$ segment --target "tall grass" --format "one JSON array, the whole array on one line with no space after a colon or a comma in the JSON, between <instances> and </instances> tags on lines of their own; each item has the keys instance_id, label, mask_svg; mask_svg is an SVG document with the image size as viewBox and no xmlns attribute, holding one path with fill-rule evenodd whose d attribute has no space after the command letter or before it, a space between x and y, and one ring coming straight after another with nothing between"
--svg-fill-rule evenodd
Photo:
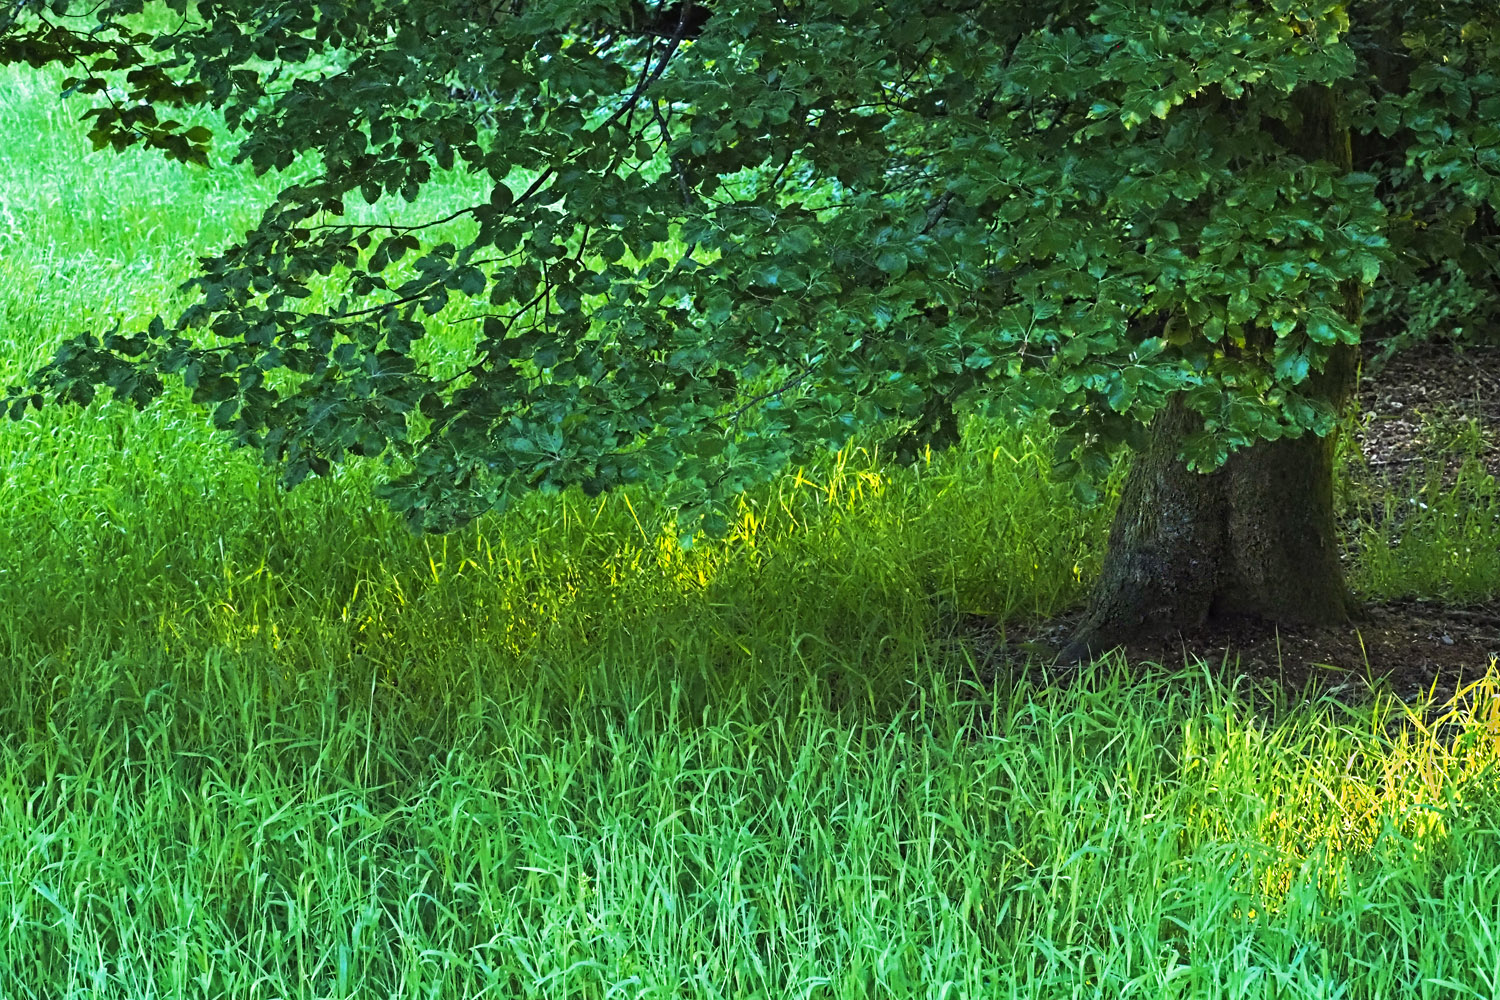
<instances>
[{"instance_id":1,"label":"tall grass","mask_svg":"<svg viewBox=\"0 0 1500 1000\"><path fill-rule=\"evenodd\" d=\"M1045 440L1023 429L972 422L961 447L901 470L858 445L746 497L729 539L682 550L663 507L647 492L540 497L444 538L414 538L368 496L376 468L361 463L283 494L250 455L228 448L178 392L146 409L49 409L0 427L0 882L0 997L1054 997L1491 997L1500 992L1497 673L1422 719L1396 703L1266 705L1192 667L1146 676L1116 660L1093 665L1064 690L1011 679L981 689L965 649L943 627L958 612L1036 619L1077 602L1096 567L1108 508L1078 509L1046 477ZM194 259L251 225L276 179L172 167L144 155L85 157L77 106L57 104L46 74L0 70L0 377L18 378L67 333L168 310ZM1454 520L1404 520L1401 544L1359 564L1366 592L1435 585ZM430 349L461 351L462 330L438 326ZM1495 587L1493 543L1470 588ZM452 178L430 203L460 202L466 182Z\"/></svg>"},{"instance_id":2,"label":"tall grass","mask_svg":"<svg viewBox=\"0 0 1500 1000\"><path fill-rule=\"evenodd\" d=\"M1 994L18 997L787 996L1493 997L1497 988L1500 843L1496 822L1497 679L1492 673L1456 719L1462 735L1448 745L1419 729L1392 740L1380 725L1402 711L1387 700L1360 718L1330 700L1298 706L1270 725L1238 694L1192 674L1141 681L1117 664L1100 664L1066 692L1024 688L955 697L951 681L915 661L909 705L883 718L842 715L789 686L769 701L739 698L689 707L677 680L638 687L634 703L590 704L548 719L523 691L502 700L475 686L456 741L440 749L412 729L371 729L368 708L349 688L320 678L268 699L250 675L272 664L214 653L153 690L130 687L131 661L100 664L64 704L48 738L11 749L0 775Z\"/></svg>"}]
</instances>

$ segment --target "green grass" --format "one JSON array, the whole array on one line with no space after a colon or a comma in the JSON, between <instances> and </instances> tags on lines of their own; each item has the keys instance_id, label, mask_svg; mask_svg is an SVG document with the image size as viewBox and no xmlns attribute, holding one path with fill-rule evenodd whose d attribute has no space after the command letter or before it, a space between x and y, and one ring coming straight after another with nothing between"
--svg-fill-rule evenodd
<instances>
[{"instance_id":1,"label":"green grass","mask_svg":"<svg viewBox=\"0 0 1500 1000\"><path fill-rule=\"evenodd\" d=\"M1388 700L1350 709L1327 697L1296 705L1220 683L1198 665L1157 672L1106 660L1066 688L973 684L969 651L945 627L957 611L1034 620L1077 602L1097 565L1108 509L1079 509L1046 476L1046 441L1021 429L973 422L961 447L902 471L857 446L746 497L729 539L681 551L668 512L647 492L540 497L444 538L414 538L369 498L370 463L283 494L251 454L228 448L178 392L140 413L106 405L34 413L0 431L0 910L0 998L23 997L1490 997L1500 994L1500 672L1475 663L1476 687L1421 716ZM143 156L81 156L87 141L37 73L0 69L0 377L17 378L69 332L169 310L194 258L250 226L276 181L231 168L195 172ZM1494 481L1471 469L1459 494L1423 493L1429 515L1385 516L1405 495L1350 500L1363 555L1353 574L1363 593L1477 597L1500 592ZM439 326L431 351L461 350L462 328ZM453 180L419 209L461 201L464 183Z\"/></svg>"},{"instance_id":2,"label":"green grass","mask_svg":"<svg viewBox=\"0 0 1500 1000\"><path fill-rule=\"evenodd\" d=\"M101 663L58 710L68 722L8 753L0 782L0 901L9 924L0 944L0 992L7 996L718 996L1491 997L1499 987L1495 677L1488 678L1450 750L1423 731L1392 742L1379 724L1400 711L1387 702L1358 718L1326 699L1263 722L1239 695L1187 674L1142 681L1104 665L1068 693L1024 689L960 700L919 662L910 706L881 720L851 718L790 690L771 700L740 698L689 708L677 684L637 689L637 703L590 703L548 720L523 691L500 701L465 677L464 737L441 749L412 728L371 727L369 706L349 688L320 677L269 700L250 674L272 663L211 654L151 691L131 686L132 661Z\"/></svg>"},{"instance_id":3,"label":"green grass","mask_svg":"<svg viewBox=\"0 0 1500 1000\"><path fill-rule=\"evenodd\" d=\"M1371 489L1369 485L1349 491L1360 499L1352 503L1357 518L1353 541L1359 556L1352 584L1371 598L1417 596L1461 603L1486 599L1500 592L1500 484L1487 472L1482 457L1485 441L1477 419L1443 420L1429 417L1424 421L1429 437L1439 440L1445 460L1406 475L1394 489ZM1453 466L1446 475L1444 465Z\"/></svg>"}]
</instances>

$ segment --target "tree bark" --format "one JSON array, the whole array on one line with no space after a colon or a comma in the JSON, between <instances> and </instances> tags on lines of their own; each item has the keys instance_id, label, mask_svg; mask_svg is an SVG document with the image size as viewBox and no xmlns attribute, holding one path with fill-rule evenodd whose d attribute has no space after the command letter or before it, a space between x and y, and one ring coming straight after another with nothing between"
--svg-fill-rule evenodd
<instances>
[{"instance_id":1,"label":"tree bark","mask_svg":"<svg viewBox=\"0 0 1500 1000\"><path fill-rule=\"evenodd\" d=\"M1176 399L1154 419L1149 446L1135 458L1110 534L1103 568L1082 625L1058 658L1070 663L1098 655L1126 641L1239 618L1324 626L1348 621L1357 608L1344 583L1334 505L1334 436L1264 441L1232 454L1224 466L1211 474L1192 473L1177 457L1183 437L1197 428L1200 418ZM1294 134L1281 136L1286 147L1310 160L1325 160L1350 170L1349 132L1338 123L1333 93L1309 86L1295 96L1303 119ZM1353 395L1358 354L1354 346L1340 344L1305 389L1341 409ZM1345 316L1357 322L1363 302L1359 287L1344 288Z\"/></svg>"},{"instance_id":2,"label":"tree bark","mask_svg":"<svg viewBox=\"0 0 1500 1000\"><path fill-rule=\"evenodd\" d=\"M1127 479L1109 539L1105 562L1086 617L1060 658L1068 663L1098 655L1128 640L1241 618L1326 626L1348 621L1356 607L1344 583L1334 506L1333 473L1334 439L1311 436L1261 443L1233 454L1222 468L1211 474L1192 473L1176 456L1182 436L1192 431L1199 418L1177 401L1155 419L1150 447L1138 456Z\"/></svg>"}]
</instances>

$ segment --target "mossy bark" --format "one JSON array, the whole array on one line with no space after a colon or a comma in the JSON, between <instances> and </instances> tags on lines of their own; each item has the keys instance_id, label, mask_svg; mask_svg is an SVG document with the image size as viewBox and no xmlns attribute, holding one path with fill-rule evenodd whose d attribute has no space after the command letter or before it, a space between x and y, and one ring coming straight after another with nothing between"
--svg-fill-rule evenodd
<instances>
[{"instance_id":1,"label":"mossy bark","mask_svg":"<svg viewBox=\"0 0 1500 1000\"><path fill-rule=\"evenodd\" d=\"M1210 474L1191 473L1178 458L1182 438L1197 427L1199 418L1176 400L1154 420L1150 445L1135 458L1109 538L1105 561L1084 620L1060 658L1069 662L1087 658L1133 639L1223 621L1249 618L1289 623L1327 625L1348 621L1356 607L1345 585L1334 506L1334 438L1304 437L1262 442L1233 454L1222 468ZM1338 124L1333 94L1323 88L1308 88L1296 95L1303 119L1294 134L1280 136L1285 145L1309 159L1323 159L1349 170L1349 132ZM1341 410L1353 394L1358 354L1353 345L1338 345L1325 368L1303 388ZM1361 309L1360 289L1345 288L1344 312L1356 323Z\"/></svg>"}]
</instances>

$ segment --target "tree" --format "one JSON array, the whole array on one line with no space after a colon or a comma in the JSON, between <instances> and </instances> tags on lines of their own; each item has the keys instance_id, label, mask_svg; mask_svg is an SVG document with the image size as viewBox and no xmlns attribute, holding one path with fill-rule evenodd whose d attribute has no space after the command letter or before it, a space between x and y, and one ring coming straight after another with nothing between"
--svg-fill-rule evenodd
<instances>
[{"instance_id":1,"label":"tree","mask_svg":"<svg viewBox=\"0 0 1500 1000\"><path fill-rule=\"evenodd\" d=\"M105 98L90 111L95 147L147 144L177 159L206 164L212 133L164 119L163 107L210 104L240 137L235 157L261 173L312 156L313 176L287 186L242 242L203 260L194 306L141 332L78 335L8 401L12 415L51 399L86 403L99 385L142 405L180 376L228 433L281 465L288 486L353 454L384 454L394 467L382 495L418 529L444 531L527 490L657 483L712 531L734 495L809 452L886 425L898 453L954 440L959 406L1005 415L1048 414L1058 429L1056 470L1087 496L1121 445L1137 451L1087 620L1067 654L1078 657L1136 633L1230 616L1339 623L1353 612L1337 560L1332 441L1357 371L1363 291L1412 260L1420 223L1492 212L1500 200L1500 22L1492 0L1041 0L1029 4L758 0L647 4L610 0L331 0L321 3L165 0L171 26L148 31L141 0L107 0L80 16L65 1L13 0L0 15L0 60L77 66L66 88ZM416 197L437 170L483 176L490 194L462 211L474 235L462 245L429 238L427 226L357 226L343 218L346 198ZM426 320L451 309L476 322L472 362L458 372L431 372L413 357ZM335 281L345 294L331 310L308 307L311 289Z\"/></svg>"}]
</instances>

